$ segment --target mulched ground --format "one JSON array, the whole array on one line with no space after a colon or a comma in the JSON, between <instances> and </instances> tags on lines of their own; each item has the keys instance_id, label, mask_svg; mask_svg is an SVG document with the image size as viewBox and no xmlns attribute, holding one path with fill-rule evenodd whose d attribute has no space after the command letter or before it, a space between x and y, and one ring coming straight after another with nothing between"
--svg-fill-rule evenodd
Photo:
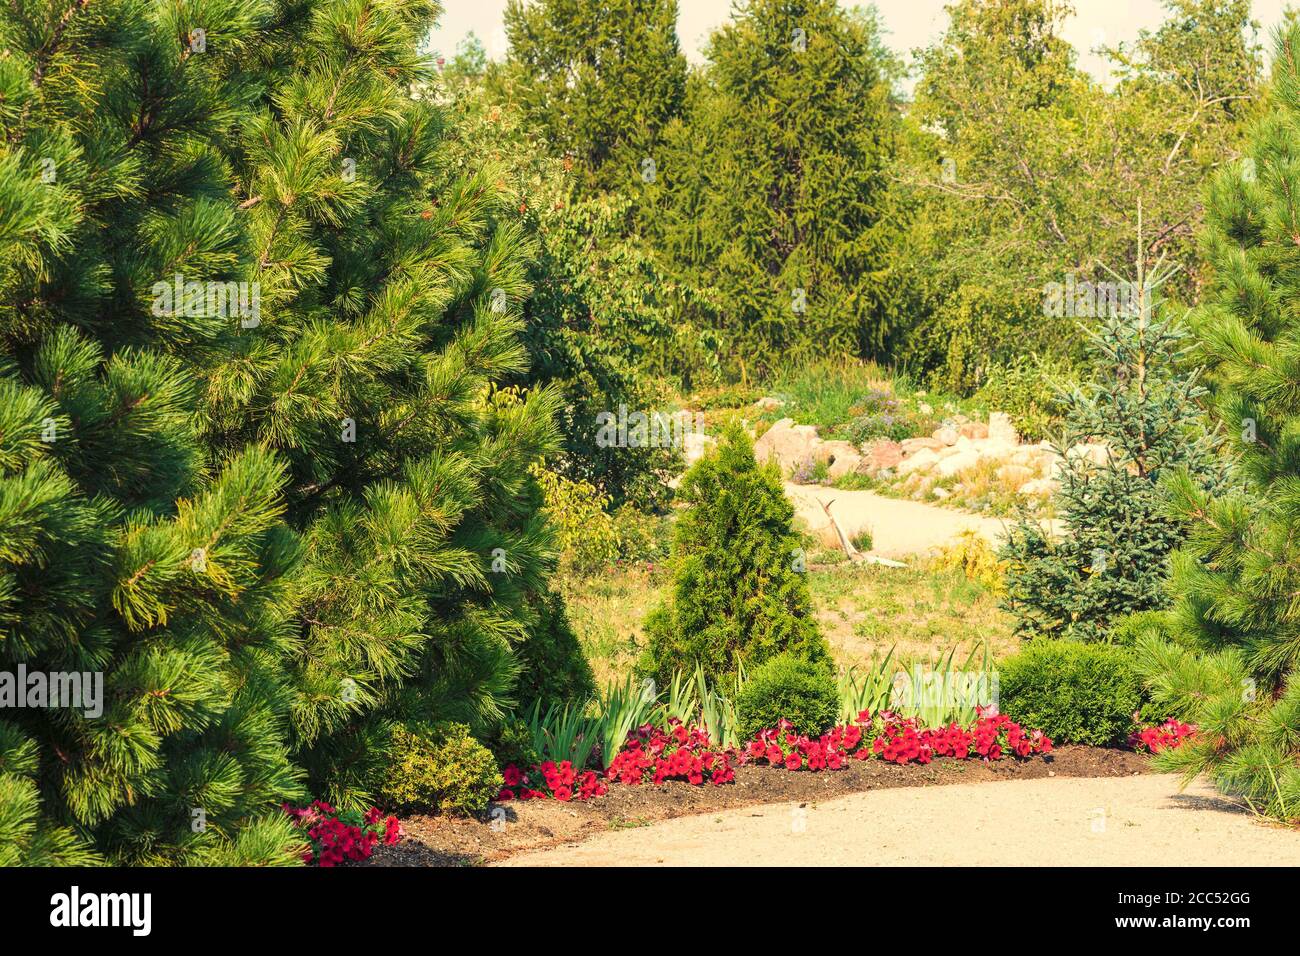
<instances>
[{"instance_id":1,"label":"mulched ground","mask_svg":"<svg viewBox=\"0 0 1300 956\"><path fill-rule=\"evenodd\" d=\"M805 805L873 789L1060 777L1116 777L1146 772L1147 758L1128 751L1080 746L1063 746L1047 756L1024 761L1008 759L990 763L941 759L927 765L897 766L877 759L850 762L845 770L814 773L748 765L737 768L735 784L713 787L672 782L661 786L610 784L608 795L588 801L564 803L550 799L494 804L482 820L437 816L417 816L403 819L406 836L397 846L379 847L365 866L471 866L499 860L521 851L577 841L606 830L649 825L657 820L761 804L797 803Z\"/></svg>"}]
</instances>

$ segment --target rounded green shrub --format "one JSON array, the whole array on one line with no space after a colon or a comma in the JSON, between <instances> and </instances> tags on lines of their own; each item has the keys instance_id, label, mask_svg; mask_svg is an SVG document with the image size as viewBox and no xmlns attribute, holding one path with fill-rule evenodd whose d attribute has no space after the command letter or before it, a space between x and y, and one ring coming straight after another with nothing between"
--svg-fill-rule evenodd
<instances>
[{"instance_id":1,"label":"rounded green shrub","mask_svg":"<svg viewBox=\"0 0 1300 956\"><path fill-rule=\"evenodd\" d=\"M485 742L494 755L499 766L504 768L512 764L520 768L527 769L541 762L541 757L535 748L531 731L525 722L515 717L504 721L501 725Z\"/></svg>"},{"instance_id":2,"label":"rounded green shrub","mask_svg":"<svg viewBox=\"0 0 1300 956\"><path fill-rule=\"evenodd\" d=\"M739 737L743 741L751 740L760 730L775 727L783 717L793 724L797 732L815 737L831 728L836 722L839 712L839 697L836 681L829 665L821 661L812 661L789 652L772 657L754 671L742 688L735 701Z\"/></svg>"},{"instance_id":3,"label":"rounded green shrub","mask_svg":"<svg viewBox=\"0 0 1300 956\"><path fill-rule=\"evenodd\" d=\"M468 725L448 722L428 730L410 725L398 725L392 730L391 755L380 794L386 805L395 810L433 811L469 815L483 812L504 784L493 753L470 735Z\"/></svg>"},{"instance_id":4,"label":"rounded green shrub","mask_svg":"<svg viewBox=\"0 0 1300 956\"><path fill-rule=\"evenodd\" d=\"M1142 709L1146 698L1130 650L1112 645L1059 641L1039 641L1001 663L999 670L1000 711L1027 728L1042 729L1054 742L1111 746L1123 743L1133 726L1133 714Z\"/></svg>"}]
</instances>

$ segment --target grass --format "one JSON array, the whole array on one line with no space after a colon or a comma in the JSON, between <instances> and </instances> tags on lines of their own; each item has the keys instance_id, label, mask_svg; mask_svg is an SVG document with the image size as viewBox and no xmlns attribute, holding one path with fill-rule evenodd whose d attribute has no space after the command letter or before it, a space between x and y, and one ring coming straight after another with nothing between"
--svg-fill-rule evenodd
<instances>
[{"instance_id":1,"label":"grass","mask_svg":"<svg viewBox=\"0 0 1300 956\"><path fill-rule=\"evenodd\" d=\"M937 650L956 646L959 659L983 641L995 660L1017 648L1010 616L998 607L998 599L990 589L955 570L931 572L920 567L894 568L846 563L823 564L816 557L810 562L809 583L816 613L838 664L842 666L864 666L897 645L896 662L928 661ZM669 579L661 569L651 572L636 568L614 570L582 580L565 580L562 584L573 624L601 686L625 679L644 646L643 618L657 605Z\"/></svg>"},{"instance_id":2,"label":"grass","mask_svg":"<svg viewBox=\"0 0 1300 956\"><path fill-rule=\"evenodd\" d=\"M666 572L657 566L651 571L643 565L613 567L599 573L581 577L563 576L557 580L567 604L571 624L581 641L590 661L598 686L604 686L630 672L644 645L644 620L658 603L660 590L667 582Z\"/></svg>"},{"instance_id":3,"label":"grass","mask_svg":"<svg viewBox=\"0 0 1300 956\"><path fill-rule=\"evenodd\" d=\"M995 660L1015 650L1018 645L1010 616L998 607L998 600L991 590L957 571L929 571L918 567L896 568L842 563L828 566L814 566L809 576L814 606L837 662L843 666L864 666L876 655L883 655L896 646L895 659L902 662L928 659L935 650L956 646L959 658L984 641Z\"/></svg>"}]
</instances>

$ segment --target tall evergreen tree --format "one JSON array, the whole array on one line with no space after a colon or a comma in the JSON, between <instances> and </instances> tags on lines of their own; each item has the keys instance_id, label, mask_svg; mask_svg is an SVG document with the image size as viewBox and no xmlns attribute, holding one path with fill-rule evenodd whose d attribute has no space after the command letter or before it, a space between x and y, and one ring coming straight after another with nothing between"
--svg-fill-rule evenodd
<instances>
[{"instance_id":1,"label":"tall evergreen tree","mask_svg":"<svg viewBox=\"0 0 1300 956\"><path fill-rule=\"evenodd\" d=\"M1241 796L1261 811L1288 820L1300 819L1300 608L1294 597L1300 586L1300 392L1296 388L1300 325L1296 309L1300 294L1300 218L1294 198L1300 181L1300 25L1278 34L1267 113L1251 131L1246 160L1225 167L1210 186L1204 248L1215 275L1207 300L1194 314L1195 326L1218 388L1214 404L1234 449L1245 487L1217 497L1206 495L1185 478L1174 485L1178 510L1192 525L1190 540L1173 560L1173 607L1162 635L1148 635L1143 644L1147 678L1156 703L1201 727L1196 740L1159 756L1165 768L1211 773L1224 791Z\"/></svg>"},{"instance_id":2,"label":"tall evergreen tree","mask_svg":"<svg viewBox=\"0 0 1300 956\"><path fill-rule=\"evenodd\" d=\"M170 290L176 272L194 279L241 279L243 242L217 141L250 93L239 65L271 11L256 2L218 2L180 7L108 0L103 3L15 4L0 11L0 210L0 644L0 672L101 674L102 701L74 706L15 707L31 687L0 688L0 862L294 862L294 837L273 806L304 791L288 758L287 652L293 644L292 602L286 594L298 547L282 520L285 468L267 450L235 443L215 457L207 455L198 428L198 366L238 333L225 316L161 306L156 282Z\"/></svg>"},{"instance_id":3,"label":"tall evergreen tree","mask_svg":"<svg viewBox=\"0 0 1300 956\"><path fill-rule=\"evenodd\" d=\"M899 227L888 213L887 168L893 155L897 113L892 97L894 63L882 43L874 11L842 11L833 0L748 0L736 6L734 20L720 28L709 41L707 70L690 84L685 120L670 127L654 183L646 185L646 222L670 260L698 285L718 288L721 328L729 340L733 367L772 367L779 361L828 353L881 355L888 343L892 323L889 244Z\"/></svg>"},{"instance_id":4,"label":"tall evergreen tree","mask_svg":"<svg viewBox=\"0 0 1300 956\"><path fill-rule=\"evenodd\" d=\"M435 70L419 47L440 7L432 0L219 0L173 7L112 0L63 8L17 6L0 13L8 56L0 59L0 206L3 210L0 297L0 669L103 671L103 716L66 708L0 711L0 838L5 860L73 860L95 853L117 862L293 862L295 838L276 805L311 791L352 807L372 799L394 723L459 719L486 727L512 699L521 664L516 649L536 632L569 653L545 579L553 551L530 465L555 448L554 392L535 388L524 401L492 388L526 369L519 315L531 245L497 214L504 197L487 170L444 175L443 112L429 93Z\"/></svg>"},{"instance_id":5,"label":"tall evergreen tree","mask_svg":"<svg viewBox=\"0 0 1300 956\"><path fill-rule=\"evenodd\" d=\"M288 518L305 536L293 714L294 741L318 791L347 806L372 800L393 722L455 719L483 729L509 705L520 666L514 650L539 625L553 548L530 465L557 448L555 392L539 387L520 400L491 389L528 368L520 335L520 303L528 297L527 262L534 249L516 224L497 220L506 198L491 171L479 167L448 178L434 66L419 48L440 8L433 0L322 0L285 5L249 65L275 80L250 107L250 120L231 138L228 158L253 254L250 273L263 295L261 325L206 375L211 442L218 451L251 442L275 450L288 464Z\"/></svg>"},{"instance_id":6,"label":"tall evergreen tree","mask_svg":"<svg viewBox=\"0 0 1300 956\"><path fill-rule=\"evenodd\" d=\"M505 13L505 28L510 41L508 79L512 96L554 154L570 156L586 179L588 189L623 189L641 175L642 160L655 155L662 130L682 109L688 67L677 37L678 0L607 0L598 4L580 0L510 0Z\"/></svg>"}]
</instances>

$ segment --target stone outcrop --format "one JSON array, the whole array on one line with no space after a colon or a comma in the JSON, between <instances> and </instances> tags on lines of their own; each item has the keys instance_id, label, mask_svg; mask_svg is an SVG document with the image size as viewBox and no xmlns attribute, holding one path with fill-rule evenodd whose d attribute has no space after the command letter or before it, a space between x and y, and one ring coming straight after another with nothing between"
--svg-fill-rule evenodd
<instances>
[{"instance_id":1,"label":"stone outcrop","mask_svg":"<svg viewBox=\"0 0 1300 956\"><path fill-rule=\"evenodd\" d=\"M985 484L993 477L1003 490L1031 497L1048 497L1059 491L1061 472L1081 461L1089 467L1102 467L1109 461L1109 448L1099 443L1078 444L1067 450L1064 459L1046 442L1022 444L1008 414L993 412L987 424L955 416L927 436L917 436L898 441L880 438L860 448L849 442L822 440L812 425L798 425L791 417L779 420L755 442L755 452L760 461L775 460L787 476L808 470L811 465L824 465L831 481L856 473L873 477L902 479L904 489L916 495L935 494L935 483L956 478L960 484L966 474Z\"/></svg>"}]
</instances>

